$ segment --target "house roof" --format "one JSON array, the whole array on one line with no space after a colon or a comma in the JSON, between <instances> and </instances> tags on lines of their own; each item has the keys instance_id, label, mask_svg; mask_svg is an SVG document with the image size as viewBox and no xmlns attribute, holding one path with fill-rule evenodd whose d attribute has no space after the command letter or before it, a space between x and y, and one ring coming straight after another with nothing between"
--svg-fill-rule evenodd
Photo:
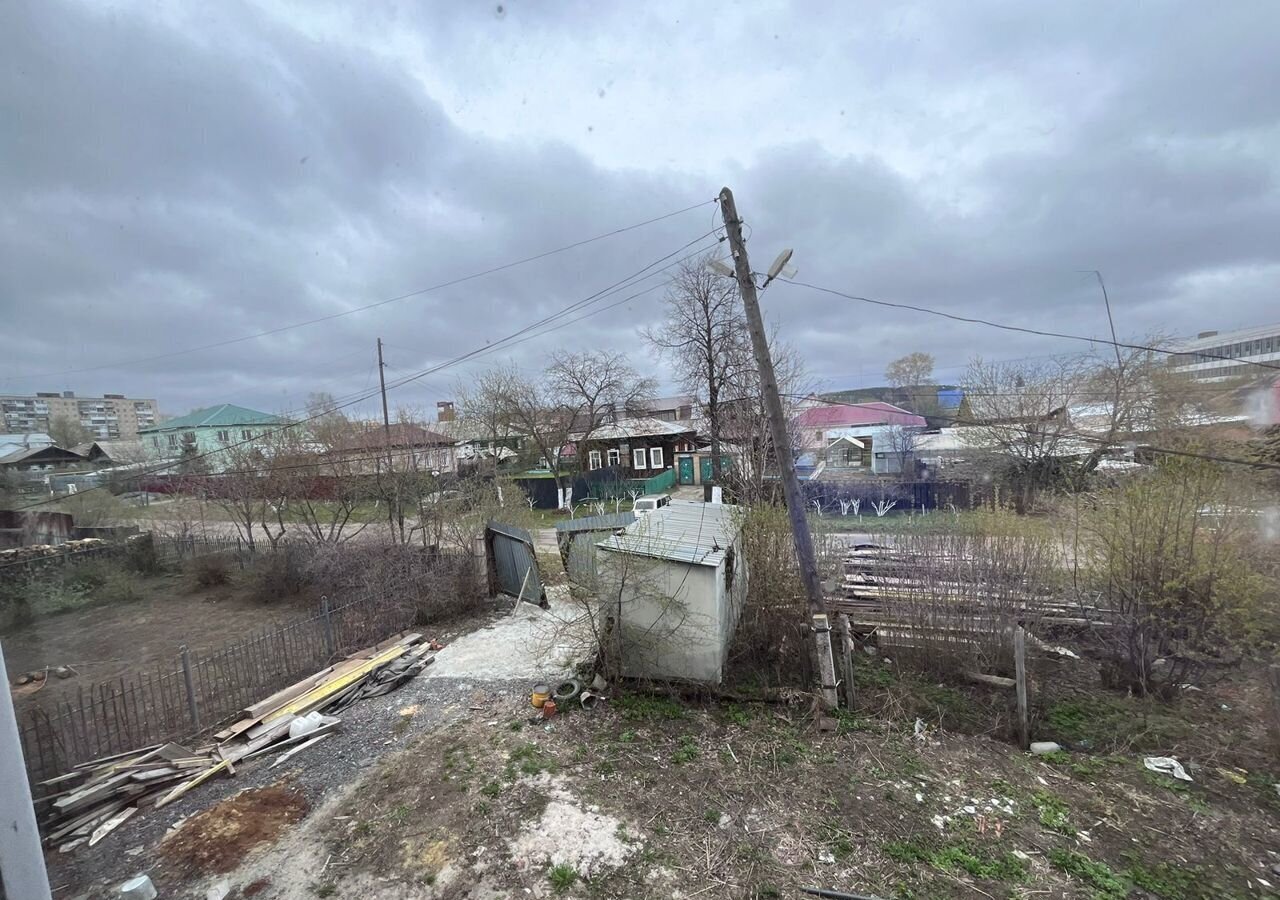
<instances>
[{"instance_id":1,"label":"house roof","mask_svg":"<svg viewBox=\"0 0 1280 900\"><path fill-rule=\"evenodd\" d=\"M338 450L358 450L381 449L389 445L396 448L450 446L454 444L453 438L416 425L399 423L391 425L388 434L382 427L372 428L345 436L338 444Z\"/></svg>"},{"instance_id":2,"label":"house roof","mask_svg":"<svg viewBox=\"0 0 1280 900\"><path fill-rule=\"evenodd\" d=\"M32 446L40 447L53 445L55 441L46 433L13 433L9 434L0 434L0 457L19 449L25 449Z\"/></svg>"},{"instance_id":3,"label":"house roof","mask_svg":"<svg viewBox=\"0 0 1280 900\"><path fill-rule=\"evenodd\" d=\"M590 441L606 441L645 437L664 437L693 433L693 428L686 424L666 421L651 417L633 417L620 419L615 423L604 424L590 432ZM570 440L581 440L584 434L578 433L570 436Z\"/></svg>"},{"instance_id":4,"label":"house roof","mask_svg":"<svg viewBox=\"0 0 1280 900\"><path fill-rule=\"evenodd\" d=\"M649 513L626 528L624 532L596 544L601 549L697 565L719 566L741 529L743 509L737 505L704 503L695 501L672 500L669 505Z\"/></svg>"},{"instance_id":5,"label":"house roof","mask_svg":"<svg viewBox=\"0 0 1280 900\"><path fill-rule=\"evenodd\" d=\"M122 459L141 460L144 455L141 441L113 440L97 440L79 444L72 448L73 452L88 459L96 446L100 450L102 455L112 460Z\"/></svg>"},{"instance_id":6,"label":"house roof","mask_svg":"<svg viewBox=\"0 0 1280 900\"><path fill-rule=\"evenodd\" d=\"M34 462L44 459L60 461L76 461L83 458L73 451L51 445L44 446L31 447L14 450L0 457L0 465L12 465L27 462Z\"/></svg>"},{"instance_id":7,"label":"house roof","mask_svg":"<svg viewBox=\"0 0 1280 900\"><path fill-rule=\"evenodd\" d=\"M140 434L153 433L203 427L233 427L247 425L282 424L284 420L275 415L254 410L232 404L222 404L215 406L196 410L184 416L166 420L156 425L138 429Z\"/></svg>"},{"instance_id":8,"label":"house roof","mask_svg":"<svg viewBox=\"0 0 1280 900\"><path fill-rule=\"evenodd\" d=\"M835 427L885 425L896 425L925 427L927 423L924 418L894 405L879 400L854 405L816 406L800 412L795 419L795 424L801 427Z\"/></svg>"}]
</instances>

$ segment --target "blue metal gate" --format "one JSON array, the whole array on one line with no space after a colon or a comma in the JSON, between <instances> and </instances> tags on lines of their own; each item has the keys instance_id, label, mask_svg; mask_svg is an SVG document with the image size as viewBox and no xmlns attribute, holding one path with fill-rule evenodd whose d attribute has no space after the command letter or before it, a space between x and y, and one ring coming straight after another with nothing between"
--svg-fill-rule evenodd
<instances>
[{"instance_id":1,"label":"blue metal gate","mask_svg":"<svg viewBox=\"0 0 1280 900\"><path fill-rule=\"evenodd\" d=\"M533 537L529 532L519 527L491 521L486 528L485 541L491 592L508 594L518 599L541 605L546 605L545 592L537 565Z\"/></svg>"}]
</instances>

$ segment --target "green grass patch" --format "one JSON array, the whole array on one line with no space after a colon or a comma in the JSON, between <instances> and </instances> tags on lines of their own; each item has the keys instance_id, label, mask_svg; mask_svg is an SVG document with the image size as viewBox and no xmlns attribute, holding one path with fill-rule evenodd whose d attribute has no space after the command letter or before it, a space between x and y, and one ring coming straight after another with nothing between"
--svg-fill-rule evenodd
<instances>
[{"instance_id":1,"label":"green grass patch","mask_svg":"<svg viewBox=\"0 0 1280 900\"><path fill-rule=\"evenodd\" d=\"M1067 836L1072 836L1076 835L1076 830L1069 822L1069 807L1060 797L1045 790L1039 789L1033 792L1031 799L1037 810L1040 824L1048 829Z\"/></svg>"},{"instance_id":2,"label":"green grass patch","mask_svg":"<svg viewBox=\"0 0 1280 900\"><path fill-rule=\"evenodd\" d=\"M624 718L633 721L655 721L684 719L687 714L686 708L672 698L636 693L628 693L620 696L612 702L612 706L620 711Z\"/></svg>"},{"instance_id":3,"label":"green grass patch","mask_svg":"<svg viewBox=\"0 0 1280 900\"><path fill-rule=\"evenodd\" d=\"M548 878L554 891L559 894L567 891L575 884L579 877L575 868L567 863L561 863L551 867L548 871Z\"/></svg>"},{"instance_id":4,"label":"green grass patch","mask_svg":"<svg viewBox=\"0 0 1280 900\"><path fill-rule=\"evenodd\" d=\"M939 869L965 872L973 877L991 881L1015 883L1024 881L1028 873L1026 865L1022 860L1008 852L994 854L984 848L968 843L955 843L939 848L933 848L913 841L889 842L882 848L886 855L897 862L907 864L927 864Z\"/></svg>"},{"instance_id":5,"label":"green grass patch","mask_svg":"<svg viewBox=\"0 0 1280 900\"><path fill-rule=\"evenodd\" d=\"M1049 706L1044 717L1043 730L1047 738L1085 744L1097 750L1154 750L1174 744L1189 737L1194 727L1178 715L1177 705L1151 699L1096 695L1059 701Z\"/></svg>"},{"instance_id":6,"label":"green grass patch","mask_svg":"<svg viewBox=\"0 0 1280 900\"><path fill-rule=\"evenodd\" d=\"M1048 858L1051 864L1063 872L1093 888L1095 900L1124 900L1129 891L1129 886L1125 880L1104 863L1097 862L1078 852L1056 848L1048 851Z\"/></svg>"},{"instance_id":7,"label":"green grass patch","mask_svg":"<svg viewBox=\"0 0 1280 900\"><path fill-rule=\"evenodd\" d=\"M689 735L683 735L679 741L679 745L673 753L671 757L672 762L679 765L691 762L699 757L700 751L693 736Z\"/></svg>"},{"instance_id":8,"label":"green grass patch","mask_svg":"<svg viewBox=\"0 0 1280 900\"><path fill-rule=\"evenodd\" d=\"M1204 896L1197 889L1199 878L1199 872L1184 869L1165 863L1150 865L1134 862L1126 873L1134 885L1165 900L1190 900L1194 897Z\"/></svg>"}]
</instances>

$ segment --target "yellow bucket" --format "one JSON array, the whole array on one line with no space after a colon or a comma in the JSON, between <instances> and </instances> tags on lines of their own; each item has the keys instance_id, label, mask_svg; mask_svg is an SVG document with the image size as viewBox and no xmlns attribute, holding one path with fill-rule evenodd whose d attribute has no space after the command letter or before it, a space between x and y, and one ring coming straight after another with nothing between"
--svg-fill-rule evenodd
<instances>
[{"instance_id":1,"label":"yellow bucket","mask_svg":"<svg viewBox=\"0 0 1280 900\"><path fill-rule=\"evenodd\" d=\"M537 684L533 689L531 697L532 706L540 709L550 697L552 692L551 686L546 684Z\"/></svg>"}]
</instances>

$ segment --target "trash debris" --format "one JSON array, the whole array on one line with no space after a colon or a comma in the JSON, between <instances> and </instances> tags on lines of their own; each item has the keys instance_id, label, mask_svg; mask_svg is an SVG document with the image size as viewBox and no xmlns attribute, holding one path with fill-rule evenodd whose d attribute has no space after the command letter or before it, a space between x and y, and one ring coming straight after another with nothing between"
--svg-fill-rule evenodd
<instances>
[{"instance_id":1,"label":"trash debris","mask_svg":"<svg viewBox=\"0 0 1280 900\"><path fill-rule=\"evenodd\" d=\"M540 708L544 719L549 719L555 716L558 708L554 699L546 699Z\"/></svg>"},{"instance_id":2,"label":"trash debris","mask_svg":"<svg viewBox=\"0 0 1280 900\"><path fill-rule=\"evenodd\" d=\"M575 698L580 694L582 689L580 682L576 679L569 679L560 683L554 690L553 697L558 703L563 704Z\"/></svg>"},{"instance_id":3,"label":"trash debris","mask_svg":"<svg viewBox=\"0 0 1280 900\"><path fill-rule=\"evenodd\" d=\"M389 639L355 654L246 708L241 719L213 735L214 743L194 749L175 743L158 744L77 764L71 771L38 784L49 792L40 802L50 802L44 842L65 852L83 845L95 846L140 810L164 807L219 773L234 776L241 761L292 747L281 761L305 750L340 726L340 719L322 713L344 707L360 698L384 694L418 674L435 659L421 634L411 633ZM145 893L124 896L155 897Z\"/></svg>"},{"instance_id":4,"label":"trash debris","mask_svg":"<svg viewBox=\"0 0 1280 900\"><path fill-rule=\"evenodd\" d=\"M145 874L134 877L120 886L119 895L130 900L155 900L157 892L149 877Z\"/></svg>"},{"instance_id":5,"label":"trash debris","mask_svg":"<svg viewBox=\"0 0 1280 900\"><path fill-rule=\"evenodd\" d=\"M1146 757L1143 764L1148 770L1162 774L1170 775L1180 780L1191 782L1192 778L1185 770L1179 761L1171 757Z\"/></svg>"},{"instance_id":6,"label":"trash debris","mask_svg":"<svg viewBox=\"0 0 1280 900\"><path fill-rule=\"evenodd\" d=\"M608 684L604 677L597 672L593 677L590 687L593 692L601 693L607 690Z\"/></svg>"},{"instance_id":7,"label":"trash debris","mask_svg":"<svg viewBox=\"0 0 1280 900\"><path fill-rule=\"evenodd\" d=\"M1247 783L1247 777L1248 773L1242 769L1218 767L1216 771L1225 778L1239 785L1243 785Z\"/></svg>"},{"instance_id":8,"label":"trash debris","mask_svg":"<svg viewBox=\"0 0 1280 900\"><path fill-rule=\"evenodd\" d=\"M533 687L531 695L531 705L535 708L541 709L547 700L551 697L552 689L550 685L541 682Z\"/></svg>"},{"instance_id":9,"label":"trash debris","mask_svg":"<svg viewBox=\"0 0 1280 900\"><path fill-rule=\"evenodd\" d=\"M925 738L926 726L921 718L917 717L914 724L913 733L916 738L923 741Z\"/></svg>"},{"instance_id":10,"label":"trash debris","mask_svg":"<svg viewBox=\"0 0 1280 900\"><path fill-rule=\"evenodd\" d=\"M1029 746L1029 751L1034 755L1043 755L1058 752L1063 750L1062 746L1056 742L1048 741L1041 741L1039 742L1031 742Z\"/></svg>"},{"instance_id":11,"label":"trash debris","mask_svg":"<svg viewBox=\"0 0 1280 900\"><path fill-rule=\"evenodd\" d=\"M206 890L205 896L206 900L224 900L231 893L231 887L229 881L223 880L218 882Z\"/></svg>"}]
</instances>

